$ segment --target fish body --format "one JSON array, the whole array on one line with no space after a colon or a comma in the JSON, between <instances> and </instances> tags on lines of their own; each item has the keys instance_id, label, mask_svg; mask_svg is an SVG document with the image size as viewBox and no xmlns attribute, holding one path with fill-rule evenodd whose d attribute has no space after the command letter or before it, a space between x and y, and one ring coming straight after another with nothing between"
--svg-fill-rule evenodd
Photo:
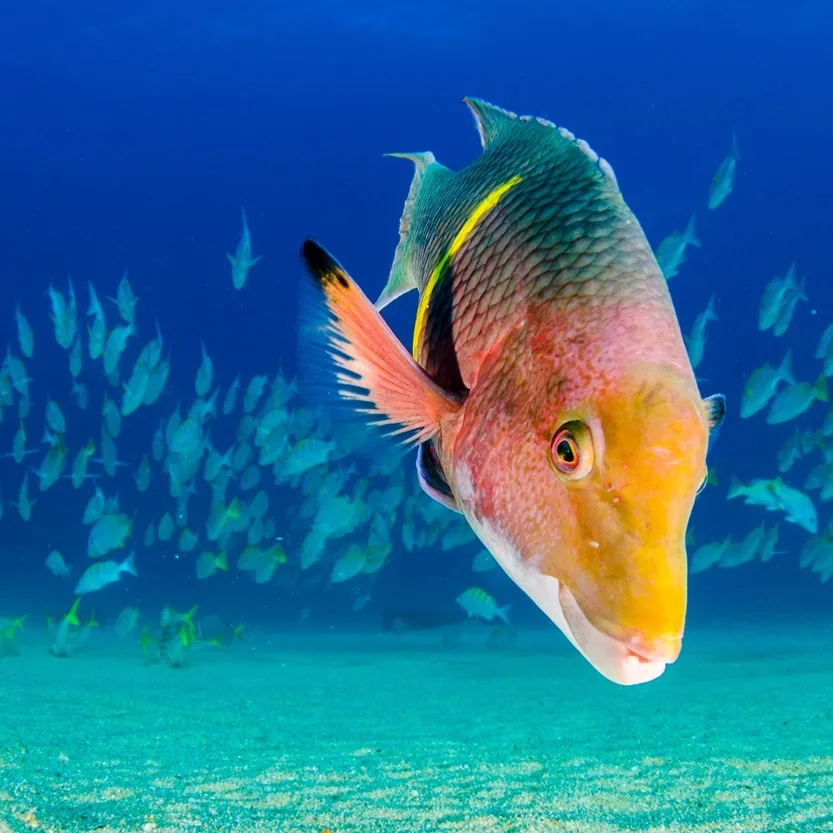
<instances>
[{"instance_id":1,"label":"fish body","mask_svg":"<svg viewBox=\"0 0 833 833\"><path fill-rule=\"evenodd\" d=\"M54 632L54 639L50 650L53 655L64 658L70 656L73 645L71 639L71 627L78 627L80 623L77 617L77 613L80 602L80 598L76 598L70 610L66 615L58 624Z\"/></svg>"},{"instance_id":2,"label":"fish body","mask_svg":"<svg viewBox=\"0 0 833 833\"><path fill-rule=\"evenodd\" d=\"M690 246L701 247L701 243L696 235L696 218L693 214L683 234L675 231L663 240L656 252L657 261L666 280L673 278L678 274L679 268L686 260L685 250Z\"/></svg>"},{"instance_id":3,"label":"fish body","mask_svg":"<svg viewBox=\"0 0 833 833\"><path fill-rule=\"evenodd\" d=\"M821 375L815 383L803 382L792 385L779 392L773 401L767 416L767 423L772 425L779 424L792 420L806 412L816 401L828 402L828 388L825 376Z\"/></svg>"},{"instance_id":4,"label":"fish body","mask_svg":"<svg viewBox=\"0 0 833 833\"><path fill-rule=\"evenodd\" d=\"M74 341L70 351L70 357L69 364L70 372L74 381L78 377L82 369L83 363L83 351L80 334Z\"/></svg>"},{"instance_id":5,"label":"fish body","mask_svg":"<svg viewBox=\"0 0 833 833\"><path fill-rule=\"evenodd\" d=\"M33 331L28 321L22 312L18 303L15 309L15 319L17 327L18 339L21 351L26 358L32 358L34 347L34 336Z\"/></svg>"},{"instance_id":6,"label":"fish body","mask_svg":"<svg viewBox=\"0 0 833 833\"><path fill-rule=\"evenodd\" d=\"M137 607L131 606L121 611L117 619L115 627L115 632L119 637L124 638L130 635L135 629L138 623L140 617L140 613Z\"/></svg>"},{"instance_id":7,"label":"fish body","mask_svg":"<svg viewBox=\"0 0 833 833\"><path fill-rule=\"evenodd\" d=\"M665 280L638 223L623 200L610 166L569 132L543 120L517 116L475 99L467 99L481 137L483 155L458 173L443 167L430 153L406 154L416 169L400 226L400 241L388 283L374 308L342 266L314 241L302 247L321 315L307 334L321 339L338 368L335 383L345 400L405 442L419 446L417 465L422 488L440 503L461 513L504 570L542 609L598 671L617 683L634 684L656 678L680 653L686 606L685 530L698 488L705 477L709 429L723 417L723 397L704 400L698 390ZM419 292L411 354L399 343L378 310L412 288Z\"/></svg>"},{"instance_id":8,"label":"fish body","mask_svg":"<svg viewBox=\"0 0 833 833\"><path fill-rule=\"evenodd\" d=\"M123 573L128 573L134 576L138 576L134 563L135 553L131 552L123 562L109 560L92 564L83 574L75 590L76 595L82 595L92 592L96 592L111 584L119 581Z\"/></svg>"},{"instance_id":9,"label":"fish body","mask_svg":"<svg viewBox=\"0 0 833 833\"><path fill-rule=\"evenodd\" d=\"M509 625L508 613L511 605L499 607L493 597L481 588L473 587L468 589L458 596L456 600L458 604L467 613L468 617L480 618L490 622L497 617Z\"/></svg>"},{"instance_id":10,"label":"fish body","mask_svg":"<svg viewBox=\"0 0 833 833\"><path fill-rule=\"evenodd\" d=\"M210 389L213 381L213 363L206 351L204 343L201 340L201 362L195 380L195 386L197 397L205 397Z\"/></svg>"},{"instance_id":11,"label":"fish body","mask_svg":"<svg viewBox=\"0 0 833 833\"><path fill-rule=\"evenodd\" d=\"M56 550L52 550L49 554L45 562L46 567L51 573L57 577L67 577L71 571L60 552Z\"/></svg>"},{"instance_id":12,"label":"fish body","mask_svg":"<svg viewBox=\"0 0 833 833\"><path fill-rule=\"evenodd\" d=\"M686 340L686 344L692 367L697 369L703 358L706 341L706 329L709 323L718 320L715 308L715 296L712 296L705 310L697 316L692 326L691 334Z\"/></svg>"},{"instance_id":13,"label":"fish body","mask_svg":"<svg viewBox=\"0 0 833 833\"><path fill-rule=\"evenodd\" d=\"M708 204L709 210L714 210L719 207L732 191L736 171L737 163L740 159L735 131L732 133L732 147L729 154L721 163L712 180L709 191Z\"/></svg>"},{"instance_id":14,"label":"fish body","mask_svg":"<svg viewBox=\"0 0 833 833\"><path fill-rule=\"evenodd\" d=\"M789 349L779 367L774 368L767 364L753 371L748 378L742 395L740 412L741 418L749 418L767 406L776 395L780 384L784 382L794 387L797 383L791 368L792 355Z\"/></svg>"},{"instance_id":15,"label":"fish body","mask_svg":"<svg viewBox=\"0 0 833 833\"><path fill-rule=\"evenodd\" d=\"M696 574L720 563L724 556L731 546L732 542L731 536L727 536L723 541L717 542L710 542L698 548L694 553L691 560L690 571L692 574Z\"/></svg>"},{"instance_id":16,"label":"fish body","mask_svg":"<svg viewBox=\"0 0 833 833\"><path fill-rule=\"evenodd\" d=\"M247 222L245 210L241 209L242 223L242 233L234 255L226 254L232 269L232 279L234 288L238 290L242 289L247 280L250 269L261 260L261 256L252 258L252 245L251 234Z\"/></svg>"},{"instance_id":17,"label":"fish body","mask_svg":"<svg viewBox=\"0 0 833 833\"><path fill-rule=\"evenodd\" d=\"M128 516L123 513L103 514L93 525L88 536L88 557L97 558L110 552L124 547L132 533L132 524Z\"/></svg>"},{"instance_id":18,"label":"fish body","mask_svg":"<svg viewBox=\"0 0 833 833\"><path fill-rule=\"evenodd\" d=\"M117 288L117 297L111 300L117 305L120 317L127 323L132 325L135 321L135 307L138 300L134 294L128 279L128 272L126 268Z\"/></svg>"}]
</instances>

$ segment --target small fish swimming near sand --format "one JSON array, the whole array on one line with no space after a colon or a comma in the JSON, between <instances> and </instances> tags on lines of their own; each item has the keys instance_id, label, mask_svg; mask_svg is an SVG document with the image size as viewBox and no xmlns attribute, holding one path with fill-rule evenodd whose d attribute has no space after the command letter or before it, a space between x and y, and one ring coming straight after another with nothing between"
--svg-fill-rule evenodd
<instances>
[{"instance_id":1,"label":"small fish swimming near sand","mask_svg":"<svg viewBox=\"0 0 833 833\"><path fill-rule=\"evenodd\" d=\"M471 587L458 596L456 600L469 617L480 618L490 622L497 617L510 626L508 615L511 605L499 607L493 597L480 587Z\"/></svg>"},{"instance_id":2,"label":"small fish swimming near sand","mask_svg":"<svg viewBox=\"0 0 833 833\"><path fill-rule=\"evenodd\" d=\"M50 652L55 656L64 658L69 657L72 649L71 634L71 628L80 626L77 614L80 603L80 598L76 598L70 610L57 625L54 632L54 637Z\"/></svg>"},{"instance_id":3,"label":"small fish swimming near sand","mask_svg":"<svg viewBox=\"0 0 833 833\"><path fill-rule=\"evenodd\" d=\"M111 584L119 581L123 572L138 576L134 563L135 553L131 552L122 563L110 560L96 563L87 568L75 589L76 596L98 591Z\"/></svg>"},{"instance_id":4,"label":"small fish swimming near sand","mask_svg":"<svg viewBox=\"0 0 833 833\"><path fill-rule=\"evenodd\" d=\"M659 676L680 652L686 605L685 531L696 494L705 476L709 432L724 416L724 398L700 396L665 280L639 225L624 201L610 166L573 134L546 121L512 114L477 99L464 99L476 119L483 155L458 173L440 165L431 153L397 154L413 161L416 170L400 224L400 240L389 281L374 307L339 263L313 240L302 249L320 316L312 320L305 337L321 340L337 367L335 384L344 400L404 442L419 446L417 466L422 487L433 499L462 514L505 571L541 608L600 673L620 684L644 683ZM397 340L378 310L413 288L419 292L411 355Z\"/></svg>"},{"instance_id":5,"label":"small fish swimming near sand","mask_svg":"<svg viewBox=\"0 0 833 833\"><path fill-rule=\"evenodd\" d=\"M140 617L140 613L138 608L134 606L129 606L121 611L117 619L115 626L115 632L120 638L125 638L131 634L135 629L138 623Z\"/></svg>"}]
</instances>

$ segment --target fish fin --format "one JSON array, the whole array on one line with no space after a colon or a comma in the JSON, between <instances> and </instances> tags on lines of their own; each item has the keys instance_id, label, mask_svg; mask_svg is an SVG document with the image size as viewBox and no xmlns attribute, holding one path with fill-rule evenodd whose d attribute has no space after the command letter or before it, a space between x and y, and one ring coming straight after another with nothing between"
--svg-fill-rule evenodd
<instances>
[{"instance_id":1,"label":"fish fin","mask_svg":"<svg viewBox=\"0 0 833 833\"><path fill-rule=\"evenodd\" d=\"M706 406L709 425L710 430L713 430L721 424L725 416L726 410L726 403L725 396L721 394L715 394L703 400Z\"/></svg>"},{"instance_id":2,"label":"fish fin","mask_svg":"<svg viewBox=\"0 0 833 833\"><path fill-rule=\"evenodd\" d=\"M229 253L227 251L226 256L230 264L233 268L237 266L237 262L235 258Z\"/></svg>"},{"instance_id":3,"label":"fish fin","mask_svg":"<svg viewBox=\"0 0 833 833\"><path fill-rule=\"evenodd\" d=\"M411 233L416 204L420 201L436 187L436 182L453 175L451 171L439 163L430 151L420 153L388 153L387 157L406 159L414 163L415 168L413 177L400 221L399 230L400 236L387 284L374 305L380 311L392 301L411 290L419 288L419 276L413 255Z\"/></svg>"},{"instance_id":4,"label":"fish fin","mask_svg":"<svg viewBox=\"0 0 833 833\"><path fill-rule=\"evenodd\" d=\"M779 368L779 373L780 379L790 385L794 385L798 383L792 371L792 352L790 347L786 353L784 358Z\"/></svg>"},{"instance_id":5,"label":"fish fin","mask_svg":"<svg viewBox=\"0 0 833 833\"><path fill-rule=\"evenodd\" d=\"M609 163L594 152L584 140L579 139L567 129L558 127L550 121L540 118L528 116L521 116L488 103L481 99L466 97L462 100L468 107L474 117L483 149L486 150L503 138L505 134L519 125L537 124L553 131L553 135L557 135L576 147L594 164L617 193L619 191L616 177Z\"/></svg>"},{"instance_id":6,"label":"fish fin","mask_svg":"<svg viewBox=\"0 0 833 833\"><path fill-rule=\"evenodd\" d=\"M481 141L481 145L485 149L495 141L507 124L518 120L518 116L512 112L488 103L482 99L466 97L463 100L473 115Z\"/></svg>"},{"instance_id":7,"label":"fish fin","mask_svg":"<svg viewBox=\"0 0 833 833\"><path fill-rule=\"evenodd\" d=\"M319 309L322 301L326 319L313 324L309 337L323 337L327 354L335 365L335 383L340 397L352 405L355 412L364 416L369 423L389 428L387 435L393 437L405 436L402 445L410 446L427 441L439 431L443 423L459 411L462 401L439 387L414 360L358 286L331 255L314 241L308 240L303 244L302 255L319 298Z\"/></svg>"},{"instance_id":8,"label":"fish fin","mask_svg":"<svg viewBox=\"0 0 833 833\"><path fill-rule=\"evenodd\" d=\"M420 484L424 492L433 499L450 509L459 513L460 509L445 476L433 443L429 441L420 445L418 452L416 464Z\"/></svg>"},{"instance_id":9,"label":"fish fin","mask_svg":"<svg viewBox=\"0 0 833 833\"><path fill-rule=\"evenodd\" d=\"M78 626L80 625L77 615L78 608L80 604L80 597L75 599L75 600L69 612L66 617L67 622L71 625Z\"/></svg>"},{"instance_id":10,"label":"fish fin","mask_svg":"<svg viewBox=\"0 0 833 833\"><path fill-rule=\"evenodd\" d=\"M696 214L693 214L686 228L684 235L688 244L697 247L701 249L702 245L696 234Z\"/></svg>"},{"instance_id":11,"label":"fish fin","mask_svg":"<svg viewBox=\"0 0 833 833\"><path fill-rule=\"evenodd\" d=\"M123 571L131 573L133 576L138 577L138 574L135 567L135 551L132 551L127 557L121 566Z\"/></svg>"}]
</instances>

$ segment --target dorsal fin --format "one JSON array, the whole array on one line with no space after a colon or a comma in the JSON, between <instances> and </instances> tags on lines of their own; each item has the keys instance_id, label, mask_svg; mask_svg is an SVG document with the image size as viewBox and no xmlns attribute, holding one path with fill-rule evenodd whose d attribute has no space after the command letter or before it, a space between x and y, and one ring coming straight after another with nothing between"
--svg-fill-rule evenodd
<instances>
[{"instance_id":1,"label":"dorsal fin","mask_svg":"<svg viewBox=\"0 0 833 833\"><path fill-rule=\"evenodd\" d=\"M463 100L473 114L484 150L496 142L507 129L522 123L534 122L557 131L561 137L574 144L601 170L617 191L618 186L614 172L608 162L593 151L586 141L579 139L571 132L565 128L560 128L552 122L545 119L528 116L519 116L512 112L496 106L477 98L465 97Z\"/></svg>"},{"instance_id":2,"label":"dorsal fin","mask_svg":"<svg viewBox=\"0 0 833 833\"><path fill-rule=\"evenodd\" d=\"M390 153L385 156L407 159L414 163L415 169L413 177L400 221L400 237L388 281L375 304L376 309L380 310L399 296L418 287L418 276L410 251L410 234L415 204L419 195L429 189L431 182L435 177L452 174L449 170L439 163L431 152L420 153Z\"/></svg>"},{"instance_id":3,"label":"dorsal fin","mask_svg":"<svg viewBox=\"0 0 833 833\"><path fill-rule=\"evenodd\" d=\"M510 111L503 109L477 98L464 97L463 101L468 107L474 117L483 149L487 148L495 139L505 125L509 122L517 121L518 116Z\"/></svg>"}]
</instances>

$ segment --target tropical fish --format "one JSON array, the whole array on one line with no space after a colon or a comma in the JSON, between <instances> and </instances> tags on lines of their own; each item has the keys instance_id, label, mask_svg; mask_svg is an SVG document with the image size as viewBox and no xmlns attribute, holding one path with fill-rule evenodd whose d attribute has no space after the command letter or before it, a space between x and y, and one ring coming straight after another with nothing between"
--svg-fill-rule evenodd
<instances>
[{"instance_id":1,"label":"tropical fish","mask_svg":"<svg viewBox=\"0 0 833 833\"><path fill-rule=\"evenodd\" d=\"M218 571L227 571L227 554L224 550L218 554L209 551L205 551L196 559L196 574L198 579L204 579L212 576Z\"/></svg>"},{"instance_id":2,"label":"tropical fish","mask_svg":"<svg viewBox=\"0 0 833 833\"><path fill-rule=\"evenodd\" d=\"M213 381L213 363L205 348L204 342L200 341L202 359L195 380L195 388L198 397L205 397L210 389Z\"/></svg>"},{"instance_id":3,"label":"tropical fish","mask_svg":"<svg viewBox=\"0 0 833 833\"><path fill-rule=\"evenodd\" d=\"M721 163L712 180L709 191L708 206L711 211L719 207L732 191L737 163L740 159L736 135L733 130L732 137L732 146L729 154Z\"/></svg>"},{"instance_id":4,"label":"tropical fish","mask_svg":"<svg viewBox=\"0 0 833 833\"><path fill-rule=\"evenodd\" d=\"M499 607L493 597L480 587L471 587L458 596L456 600L469 617L475 617L491 621L497 617L509 625L508 613L512 605Z\"/></svg>"},{"instance_id":5,"label":"tropical fish","mask_svg":"<svg viewBox=\"0 0 833 833\"><path fill-rule=\"evenodd\" d=\"M134 563L135 553L131 552L122 563L111 560L94 563L84 572L75 589L76 595L81 595L97 591L111 584L119 581L122 573L128 573L134 576L138 576Z\"/></svg>"},{"instance_id":6,"label":"tropical fish","mask_svg":"<svg viewBox=\"0 0 833 833\"><path fill-rule=\"evenodd\" d=\"M227 253L227 257L232 268L232 278L235 289L240 290L246 283L250 269L261 260L261 255L252 259L252 249L251 234L247 222L245 210L241 208L242 224L241 238L233 255Z\"/></svg>"},{"instance_id":7,"label":"tropical fish","mask_svg":"<svg viewBox=\"0 0 833 833\"><path fill-rule=\"evenodd\" d=\"M32 359L34 346L34 336L33 331L28 321L22 312L18 303L15 309L15 319L17 326L19 345L24 356Z\"/></svg>"},{"instance_id":8,"label":"tropical fish","mask_svg":"<svg viewBox=\"0 0 833 833\"><path fill-rule=\"evenodd\" d=\"M77 615L78 608L80 603L80 598L76 598L70 610L60 622L55 630L53 643L50 650L53 655L60 657L69 657L72 648L71 635L71 627L77 627L80 625Z\"/></svg>"},{"instance_id":9,"label":"tropical fish","mask_svg":"<svg viewBox=\"0 0 833 833\"><path fill-rule=\"evenodd\" d=\"M71 571L60 552L56 550L52 550L49 554L45 563L48 570L57 577L67 577Z\"/></svg>"},{"instance_id":10,"label":"tropical fish","mask_svg":"<svg viewBox=\"0 0 833 833\"><path fill-rule=\"evenodd\" d=\"M825 376L821 375L815 383L803 382L792 385L782 390L774 399L767 417L767 423L772 425L784 423L797 417L804 413L812 406L815 401L828 402L828 388Z\"/></svg>"},{"instance_id":11,"label":"tropical fish","mask_svg":"<svg viewBox=\"0 0 833 833\"><path fill-rule=\"evenodd\" d=\"M686 261L685 253L688 246L702 247L697 237L695 228L696 218L693 214L684 232L680 233L675 231L662 241L656 252L657 261L666 280L673 278L678 274L679 267Z\"/></svg>"},{"instance_id":12,"label":"tropical fish","mask_svg":"<svg viewBox=\"0 0 833 833\"><path fill-rule=\"evenodd\" d=\"M135 629L138 623L140 617L140 613L137 607L131 606L121 611L117 619L115 627L115 631L118 636L124 638L130 635Z\"/></svg>"},{"instance_id":13,"label":"tropical fish","mask_svg":"<svg viewBox=\"0 0 833 833\"><path fill-rule=\"evenodd\" d=\"M776 394L779 383L784 382L792 386L797 384L791 368L792 355L790 350L788 350L779 366L775 368L767 364L753 371L748 378L742 395L740 414L742 418L748 418L766 407Z\"/></svg>"},{"instance_id":14,"label":"tropical fish","mask_svg":"<svg viewBox=\"0 0 833 833\"><path fill-rule=\"evenodd\" d=\"M686 344L692 367L697 369L703 358L706 341L706 329L709 322L717 321L718 319L715 309L715 296L712 295L706 308L703 312L698 315L693 324L690 336L686 338Z\"/></svg>"},{"instance_id":15,"label":"tropical fish","mask_svg":"<svg viewBox=\"0 0 833 833\"><path fill-rule=\"evenodd\" d=\"M400 225L400 240L390 278L375 308L336 260L312 240L302 250L321 312L306 334L321 339L338 366L336 384L342 396L368 418L419 449L417 465L422 488L438 502L461 513L504 569L604 676L623 685L656 679L680 652L686 605L685 531L696 493L705 477L709 429L720 423L725 407L721 395L704 400L699 393L664 278L639 225L623 199L610 166L569 132L543 120L517 116L475 99L468 99L485 152L457 174L437 163L432 153L404 154L417 167ZM420 291L411 355L396 339L378 311L411 288Z\"/></svg>"}]
</instances>

